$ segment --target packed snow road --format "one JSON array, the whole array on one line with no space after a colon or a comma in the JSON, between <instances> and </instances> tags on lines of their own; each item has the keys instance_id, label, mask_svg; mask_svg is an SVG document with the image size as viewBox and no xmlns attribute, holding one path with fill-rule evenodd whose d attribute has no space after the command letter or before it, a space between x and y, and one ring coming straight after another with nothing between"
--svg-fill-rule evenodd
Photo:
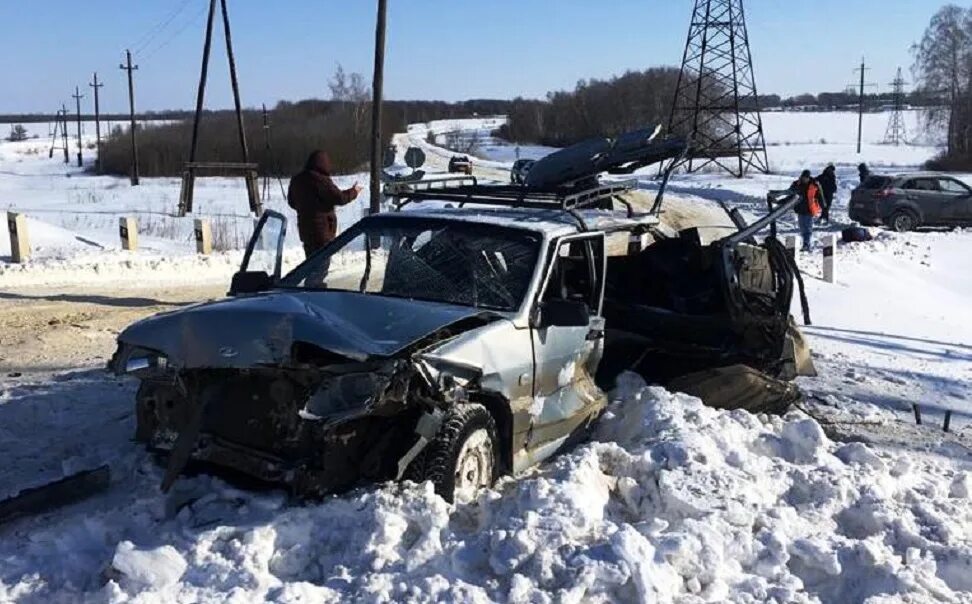
<instances>
[{"instance_id":1,"label":"packed snow road","mask_svg":"<svg viewBox=\"0 0 972 604\"><path fill-rule=\"evenodd\" d=\"M160 286L145 288L125 288L117 285L0 289L0 375L18 377L23 374L48 373L105 365L114 348L114 340L120 330L140 318L202 300L224 295L225 284L214 283L207 285L179 286Z\"/></svg>"}]
</instances>

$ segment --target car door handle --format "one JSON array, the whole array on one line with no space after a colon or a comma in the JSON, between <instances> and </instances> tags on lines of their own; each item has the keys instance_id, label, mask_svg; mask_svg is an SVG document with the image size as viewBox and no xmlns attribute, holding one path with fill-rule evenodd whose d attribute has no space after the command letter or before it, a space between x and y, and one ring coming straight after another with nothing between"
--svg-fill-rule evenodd
<instances>
[{"instance_id":1,"label":"car door handle","mask_svg":"<svg viewBox=\"0 0 972 604\"><path fill-rule=\"evenodd\" d=\"M589 331L586 336L586 341L594 341L604 339L605 333L603 329L594 328Z\"/></svg>"}]
</instances>

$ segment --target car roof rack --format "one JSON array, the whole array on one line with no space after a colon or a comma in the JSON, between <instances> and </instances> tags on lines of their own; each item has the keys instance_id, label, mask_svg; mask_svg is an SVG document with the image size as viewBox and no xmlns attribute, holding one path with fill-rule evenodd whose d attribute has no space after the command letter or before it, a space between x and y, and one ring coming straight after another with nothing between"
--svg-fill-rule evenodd
<instances>
[{"instance_id":1,"label":"car roof rack","mask_svg":"<svg viewBox=\"0 0 972 604\"><path fill-rule=\"evenodd\" d=\"M395 211L399 211L408 204L429 201L450 202L458 204L460 208L467 204L564 211L577 220L583 230L588 230L586 223L577 211L590 208L600 208L605 201L617 200L625 206L628 218L636 217L632 204L619 196L637 187L636 179L603 183L596 182L585 186L563 186L547 189L534 189L520 185L480 184L475 176L465 176L406 182L386 183L384 193L395 200L391 203Z\"/></svg>"}]
</instances>

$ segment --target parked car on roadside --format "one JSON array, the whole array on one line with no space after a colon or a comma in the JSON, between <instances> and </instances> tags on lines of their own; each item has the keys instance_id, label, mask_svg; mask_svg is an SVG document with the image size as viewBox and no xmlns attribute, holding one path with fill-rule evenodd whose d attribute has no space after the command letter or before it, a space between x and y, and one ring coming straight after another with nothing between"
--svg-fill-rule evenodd
<instances>
[{"instance_id":1,"label":"parked car on roadside","mask_svg":"<svg viewBox=\"0 0 972 604\"><path fill-rule=\"evenodd\" d=\"M873 175L852 192L848 212L851 219L868 226L884 225L898 232L910 231L920 227L951 227L972 225L972 188L963 182L949 175L931 172L922 172L888 176Z\"/></svg>"},{"instance_id":2,"label":"parked car on roadside","mask_svg":"<svg viewBox=\"0 0 972 604\"><path fill-rule=\"evenodd\" d=\"M524 184L528 173L530 169L535 162L535 160L529 159L520 159L515 161L511 168L511 183L516 184Z\"/></svg>"},{"instance_id":3,"label":"parked car on roadside","mask_svg":"<svg viewBox=\"0 0 972 604\"><path fill-rule=\"evenodd\" d=\"M448 171L451 173L460 173L468 175L472 175L472 162L468 156L454 156L450 158L448 165Z\"/></svg>"}]
</instances>

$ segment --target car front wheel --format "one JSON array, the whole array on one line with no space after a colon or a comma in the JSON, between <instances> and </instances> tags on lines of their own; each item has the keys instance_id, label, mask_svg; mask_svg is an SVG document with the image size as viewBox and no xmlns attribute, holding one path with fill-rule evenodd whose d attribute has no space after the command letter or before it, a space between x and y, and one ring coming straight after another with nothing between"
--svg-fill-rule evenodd
<instances>
[{"instance_id":1,"label":"car front wheel","mask_svg":"<svg viewBox=\"0 0 972 604\"><path fill-rule=\"evenodd\" d=\"M900 211L892 215L890 222L892 229L897 232L905 232L912 231L917 226L917 222L915 218L910 212Z\"/></svg>"},{"instance_id":2,"label":"car front wheel","mask_svg":"<svg viewBox=\"0 0 972 604\"><path fill-rule=\"evenodd\" d=\"M498 476L498 441L495 421L484 406L476 404L463 404L449 411L435 437L421 454L410 465L406 478L417 481L431 480L437 493L448 501L469 501L480 489L491 486Z\"/></svg>"}]
</instances>

